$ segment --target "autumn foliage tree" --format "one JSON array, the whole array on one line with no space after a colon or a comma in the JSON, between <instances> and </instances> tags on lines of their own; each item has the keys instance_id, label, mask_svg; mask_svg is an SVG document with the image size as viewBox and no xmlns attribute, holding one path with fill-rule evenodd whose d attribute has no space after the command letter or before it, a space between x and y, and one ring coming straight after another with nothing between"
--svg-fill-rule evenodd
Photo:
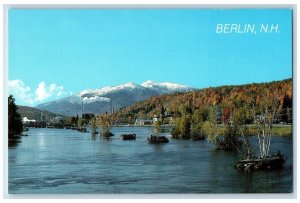
<instances>
[{"instance_id":1,"label":"autumn foliage tree","mask_svg":"<svg viewBox=\"0 0 300 203\"><path fill-rule=\"evenodd\" d=\"M174 118L182 116L182 114L187 112L192 114L199 109L208 107L210 108L219 106L223 112L217 115L220 118L217 118L218 123L228 123L233 110L232 107L240 108L248 103L250 98L247 95L254 93L256 97L257 103L262 102L265 93L261 90L266 89L270 92L274 93L274 98L279 101L284 100L285 104L280 107L282 110L282 116L278 118L278 122L283 121L286 123L292 123L292 79L288 79L286 80L278 81L267 83L253 84L234 86L224 86L212 88L206 88L196 91L184 93L178 93L170 95L165 95L155 96L143 101L139 102L132 106L124 108L117 112L118 117L127 122L133 122L134 119L140 116L138 112L142 112L142 117L154 117L154 115L159 115L163 106L166 113L172 114ZM250 124L253 122L253 118L249 118L247 122Z\"/></svg>"},{"instance_id":2,"label":"autumn foliage tree","mask_svg":"<svg viewBox=\"0 0 300 203\"><path fill-rule=\"evenodd\" d=\"M90 122L91 124L92 134L96 134L97 126L97 120L94 116L93 118L91 118Z\"/></svg>"},{"instance_id":3,"label":"autumn foliage tree","mask_svg":"<svg viewBox=\"0 0 300 203\"><path fill-rule=\"evenodd\" d=\"M182 139L190 139L191 135L191 116L189 115L185 115L177 119L175 126L172 131L171 133L173 138Z\"/></svg>"},{"instance_id":4,"label":"autumn foliage tree","mask_svg":"<svg viewBox=\"0 0 300 203\"><path fill-rule=\"evenodd\" d=\"M112 128L113 122L113 121L110 115L108 114L104 114L106 115L98 115L97 122L99 127L101 131L101 136L105 137L109 137L114 135L110 132Z\"/></svg>"},{"instance_id":5,"label":"autumn foliage tree","mask_svg":"<svg viewBox=\"0 0 300 203\"><path fill-rule=\"evenodd\" d=\"M238 136L238 138L241 143L238 143L234 145L237 151L239 151L241 155L244 159L251 159L254 155L254 150L249 135L249 128L247 124L251 115L249 113L249 108L246 106L234 110L232 114L232 123L235 129L235 132Z\"/></svg>"},{"instance_id":6,"label":"autumn foliage tree","mask_svg":"<svg viewBox=\"0 0 300 203\"><path fill-rule=\"evenodd\" d=\"M280 101L276 100L274 93L268 92L266 92L265 96L260 103L256 103L258 102L254 100L250 107L250 110L252 114L254 121L255 128L257 137L258 137L260 154L259 155L260 158L264 158L268 157L270 148L271 140L273 134L272 130L274 121L277 119L279 110L280 110Z\"/></svg>"}]
</instances>

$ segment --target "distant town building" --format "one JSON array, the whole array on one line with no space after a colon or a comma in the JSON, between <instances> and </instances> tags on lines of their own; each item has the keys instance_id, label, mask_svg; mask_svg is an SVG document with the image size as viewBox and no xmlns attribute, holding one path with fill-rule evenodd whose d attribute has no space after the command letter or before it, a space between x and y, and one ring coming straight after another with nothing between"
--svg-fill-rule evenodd
<instances>
[{"instance_id":1,"label":"distant town building","mask_svg":"<svg viewBox=\"0 0 300 203\"><path fill-rule=\"evenodd\" d=\"M167 113L163 116L157 117L155 114L152 120L153 120L153 123L160 121L161 117L163 117L164 121L164 123L169 123L173 122L173 114L169 113Z\"/></svg>"},{"instance_id":2,"label":"distant town building","mask_svg":"<svg viewBox=\"0 0 300 203\"><path fill-rule=\"evenodd\" d=\"M28 119L27 117L23 117L22 122L24 123L35 122L37 121L33 119L33 120Z\"/></svg>"},{"instance_id":3,"label":"distant town building","mask_svg":"<svg viewBox=\"0 0 300 203\"><path fill-rule=\"evenodd\" d=\"M143 126L144 125L152 125L153 124L153 120L151 119L145 119L139 118L135 120L135 125Z\"/></svg>"},{"instance_id":4,"label":"distant town building","mask_svg":"<svg viewBox=\"0 0 300 203\"><path fill-rule=\"evenodd\" d=\"M159 119L156 117L153 118L153 123L158 121Z\"/></svg>"}]
</instances>

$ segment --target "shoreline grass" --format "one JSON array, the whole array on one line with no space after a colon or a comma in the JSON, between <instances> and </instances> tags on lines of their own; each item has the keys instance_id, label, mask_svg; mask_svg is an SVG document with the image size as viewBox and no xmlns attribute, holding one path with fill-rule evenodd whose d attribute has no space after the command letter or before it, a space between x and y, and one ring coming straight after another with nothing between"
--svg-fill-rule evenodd
<instances>
[{"instance_id":1,"label":"shoreline grass","mask_svg":"<svg viewBox=\"0 0 300 203\"><path fill-rule=\"evenodd\" d=\"M288 137L292 136L293 129L292 125L283 125L279 126L273 126L272 130L273 134L273 136L279 136ZM245 135L250 136L257 136L255 128L252 124L251 126L248 126L248 133ZM225 128L224 126L219 126L218 129L218 133L220 134L224 134Z\"/></svg>"}]
</instances>

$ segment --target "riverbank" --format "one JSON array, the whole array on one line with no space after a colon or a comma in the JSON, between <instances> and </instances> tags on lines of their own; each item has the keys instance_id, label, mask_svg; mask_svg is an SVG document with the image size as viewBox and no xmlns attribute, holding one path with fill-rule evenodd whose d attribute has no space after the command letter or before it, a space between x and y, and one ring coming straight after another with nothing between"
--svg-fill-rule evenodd
<instances>
[{"instance_id":1,"label":"riverbank","mask_svg":"<svg viewBox=\"0 0 300 203\"><path fill-rule=\"evenodd\" d=\"M292 125L280 125L276 124L274 125L272 130L274 135L277 136L292 136ZM256 134L255 126L253 125L248 125L248 130L249 128L247 135L250 136L255 136ZM154 127L151 125L146 125L142 126L134 125L117 125L113 127ZM225 128L225 126L223 125L218 125L218 133L220 134L224 134ZM175 126L173 125L163 125L160 127L165 128L172 128Z\"/></svg>"},{"instance_id":2,"label":"riverbank","mask_svg":"<svg viewBox=\"0 0 300 203\"><path fill-rule=\"evenodd\" d=\"M292 125L274 125L272 131L273 129L274 136L285 136L287 137L292 136ZM135 125L127 124L123 124L121 125L114 125L111 127L135 127L139 128L148 127L150 128L154 126L152 125ZM248 127L249 129L247 134L245 135L251 136L255 136L256 134L255 127L252 125L248 125ZM218 134L224 134L225 128L225 126L223 125L218 125L218 129L217 127ZM175 126L173 125L167 124L169 125L162 125L161 127L162 129L167 128L171 129ZM54 126L46 126L46 128L57 128ZM60 126L59 128L67 128L67 127ZM70 128L68 125L68 130ZM87 126L85 127L89 127L91 126ZM31 128L30 126L29 128ZM130 133L129 131L128 133Z\"/></svg>"},{"instance_id":3,"label":"riverbank","mask_svg":"<svg viewBox=\"0 0 300 203\"><path fill-rule=\"evenodd\" d=\"M292 132L293 130L292 125L273 125L272 131L274 136L282 136L287 137L292 136ZM250 136L255 136L256 134L256 130L254 125L248 125L248 133L245 135ZM224 134L225 128L223 125L222 126L218 126L218 133L220 134Z\"/></svg>"}]
</instances>

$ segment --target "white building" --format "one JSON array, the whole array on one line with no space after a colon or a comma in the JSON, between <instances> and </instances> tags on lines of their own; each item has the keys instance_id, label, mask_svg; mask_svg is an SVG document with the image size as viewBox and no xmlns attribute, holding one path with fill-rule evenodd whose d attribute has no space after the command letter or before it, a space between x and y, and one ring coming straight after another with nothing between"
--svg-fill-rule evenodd
<instances>
[{"instance_id":1,"label":"white building","mask_svg":"<svg viewBox=\"0 0 300 203\"><path fill-rule=\"evenodd\" d=\"M154 122L150 119L143 119L139 118L135 120L135 125L143 126L144 125L152 125L153 123Z\"/></svg>"},{"instance_id":2,"label":"white building","mask_svg":"<svg viewBox=\"0 0 300 203\"><path fill-rule=\"evenodd\" d=\"M27 117L23 117L22 122L25 123L31 122L35 122L37 121L33 119L33 120L28 119Z\"/></svg>"},{"instance_id":3,"label":"white building","mask_svg":"<svg viewBox=\"0 0 300 203\"><path fill-rule=\"evenodd\" d=\"M158 118L156 117L153 118L153 123L157 122L158 120Z\"/></svg>"}]
</instances>

